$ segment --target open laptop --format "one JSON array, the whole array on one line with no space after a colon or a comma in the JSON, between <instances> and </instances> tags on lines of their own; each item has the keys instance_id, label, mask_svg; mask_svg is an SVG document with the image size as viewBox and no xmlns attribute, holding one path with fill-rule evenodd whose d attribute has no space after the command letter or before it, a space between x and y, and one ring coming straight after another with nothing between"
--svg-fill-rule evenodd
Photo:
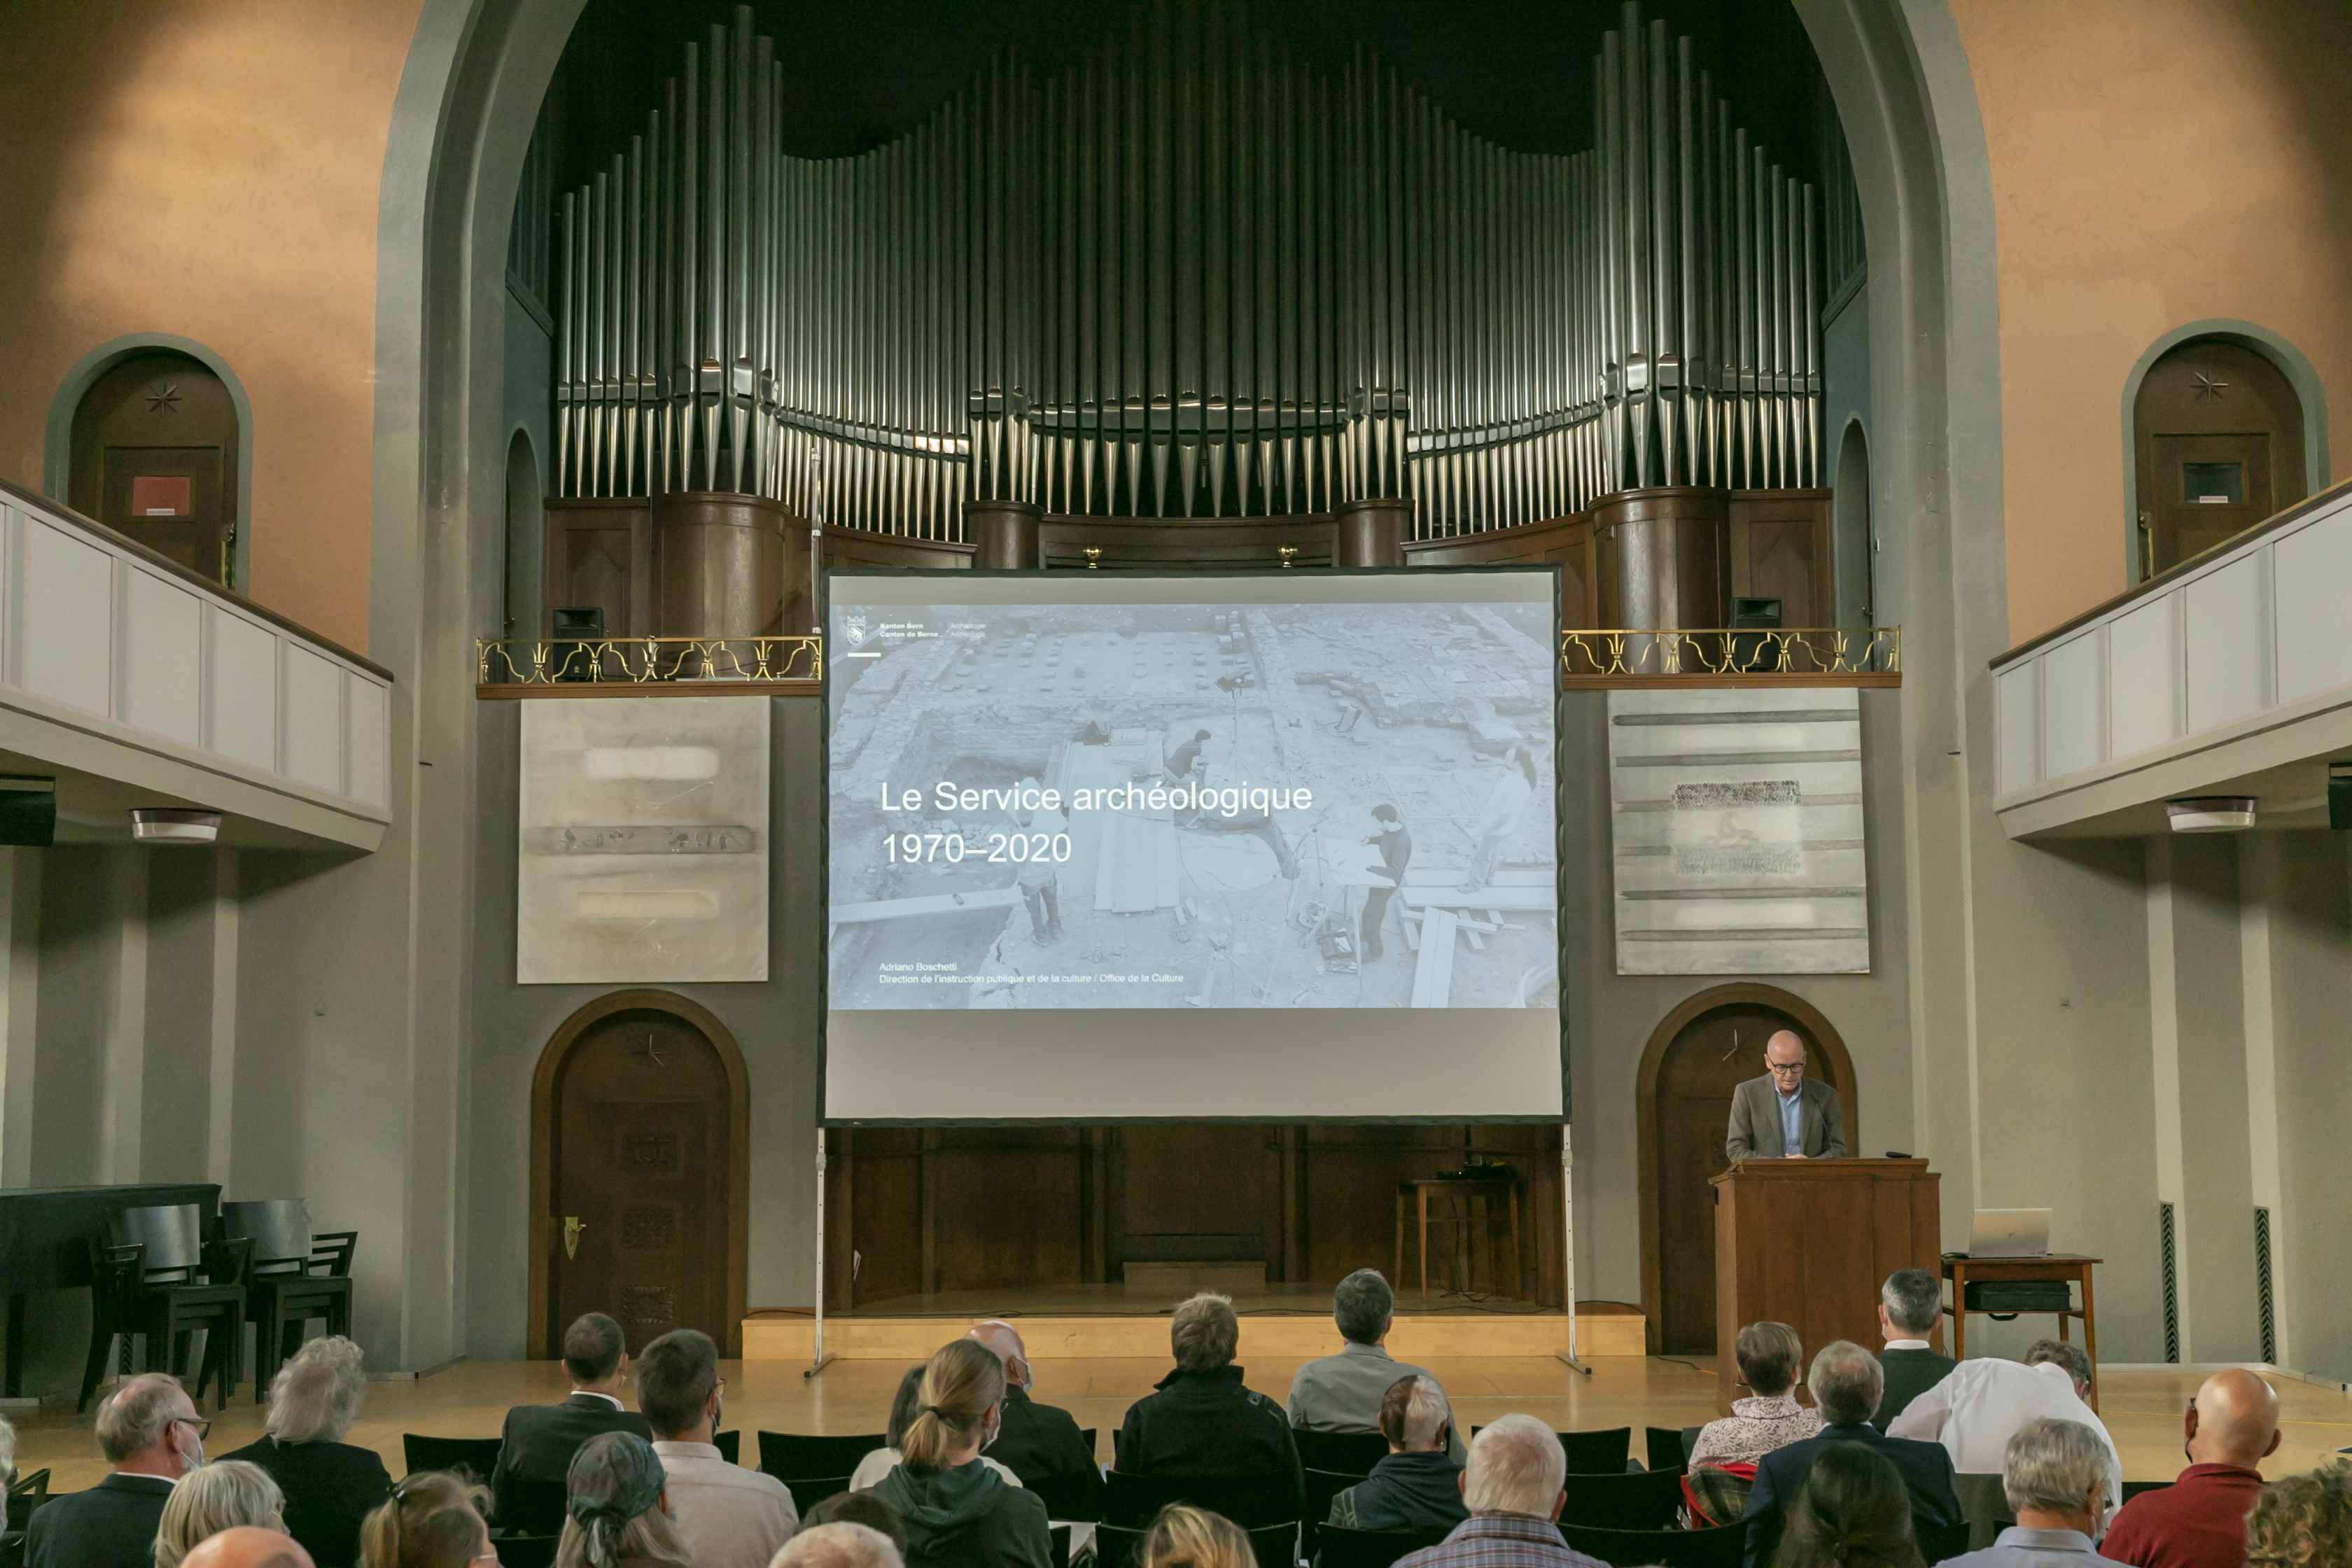
<instances>
[{"instance_id":1,"label":"open laptop","mask_svg":"<svg viewBox=\"0 0 2352 1568\"><path fill-rule=\"evenodd\" d=\"M1969 1256L1975 1258L2037 1258L2047 1256L2052 1209L1975 1209L1971 1227Z\"/></svg>"}]
</instances>

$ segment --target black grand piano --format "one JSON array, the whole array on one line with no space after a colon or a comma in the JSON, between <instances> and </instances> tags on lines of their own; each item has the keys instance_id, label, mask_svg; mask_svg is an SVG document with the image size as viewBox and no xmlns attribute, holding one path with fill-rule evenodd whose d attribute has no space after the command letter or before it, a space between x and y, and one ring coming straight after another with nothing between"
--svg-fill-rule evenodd
<instances>
[{"instance_id":1,"label":"black grand piano","mask_svg":"<svg viewBox=\"0 0 2352 1568\"><path fill-rule=\"evenodd\" d=\"M123 1209L194 1204L199 1206L207 1234L219 1212L220 1186L211 1184L160 1184L73 1187L0 1189L0 1293L7 1297L5 1369L0 1371L0 1394L19 1398L26 1295L31 1292L88 1286L91 1283L89 1239L111 1214Z\"/></svg>"}]
</instances>

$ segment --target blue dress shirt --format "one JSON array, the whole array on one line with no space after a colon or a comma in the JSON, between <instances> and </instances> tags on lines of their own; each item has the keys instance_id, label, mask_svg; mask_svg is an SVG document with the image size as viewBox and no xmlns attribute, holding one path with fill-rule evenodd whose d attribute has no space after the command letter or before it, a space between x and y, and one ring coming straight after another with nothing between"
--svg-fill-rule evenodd
<instances>
[{"instance_id":1,"label":"blue dress shirt","mask_svg":"<svg viewBox=\"0 0 2352 1568\"><path fill-rule=\"evenodd\" d=\"M1801 1086L1797 1092L1780 1093L1775 1086L1780 1119L1784 1155L1802 1153L1801 1130Z\"/></svg>"}]
</instances>

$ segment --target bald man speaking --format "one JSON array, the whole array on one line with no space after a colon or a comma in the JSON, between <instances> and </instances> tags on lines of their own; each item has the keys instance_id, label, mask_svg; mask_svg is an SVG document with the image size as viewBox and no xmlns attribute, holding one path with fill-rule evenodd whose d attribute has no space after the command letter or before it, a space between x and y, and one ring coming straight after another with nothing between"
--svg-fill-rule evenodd
<instances>
[{"instance_id":1,"label":"bald man speaking","mask_svg":"<svg viewBox=\"0 0 2352 1568\"><path fill-rule=\"evenodd\" d=\"M1806 1077L1807 1049L1802 1038L1790 1030L1773 1033L1766 1044L1767 1074L1739 1084L1735 1089L1726 1143L1727 1156L1733 1163L1748 1158L1843 1158L1848 1155L1839 1100L1834 1089Z\"/></svg>"}]
</instances>

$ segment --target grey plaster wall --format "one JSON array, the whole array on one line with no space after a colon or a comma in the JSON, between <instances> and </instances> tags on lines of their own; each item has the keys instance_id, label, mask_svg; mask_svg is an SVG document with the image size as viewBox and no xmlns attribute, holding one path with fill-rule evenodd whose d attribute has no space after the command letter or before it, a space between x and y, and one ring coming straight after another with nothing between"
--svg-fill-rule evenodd
<instances>
[{"instance_id":1,"label":"grey plaster wall","mask_svg":"<svg viewBox=\"0 0 2352 1568\"><path fill-rule=\"evenodd\" d=\"M2263 847L2272 854L2272 989L2277 1058L2276 1104L2281 1203L2275 1220L2282 1313L2287 1331L2281 1359L2301 1370L2352 1382L2352 1220L2343 1184L2347 1112L2352 1109L2352 835L2283 834Z\"/></svg>"}]
</instances>

